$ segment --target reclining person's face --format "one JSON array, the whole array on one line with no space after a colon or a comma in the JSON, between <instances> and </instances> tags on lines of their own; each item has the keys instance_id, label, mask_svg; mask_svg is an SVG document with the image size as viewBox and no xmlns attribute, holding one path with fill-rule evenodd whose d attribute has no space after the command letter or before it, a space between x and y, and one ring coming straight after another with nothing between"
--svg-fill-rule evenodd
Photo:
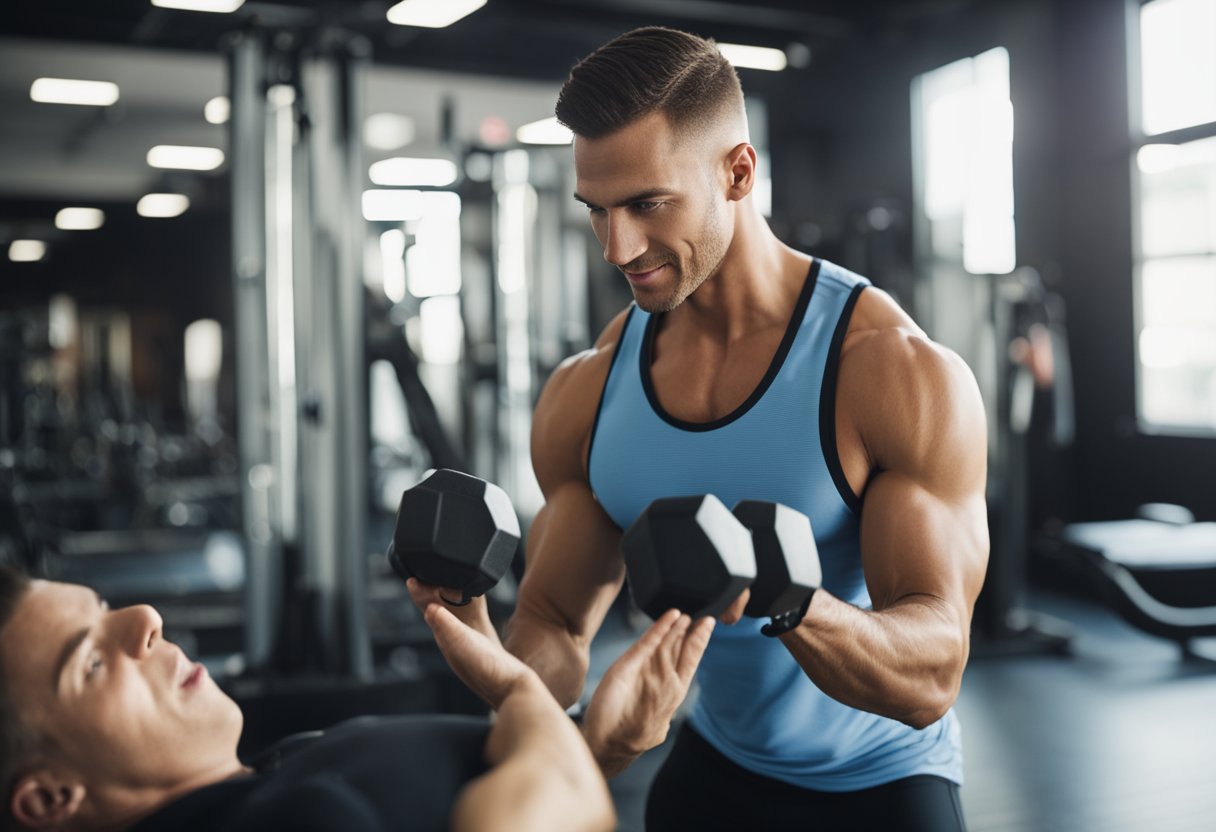
<instances>
[{"instance_id":1,"label":"reclining person's face","mask_svg":"<svg viewBox=\"0 0 1216 832\"><path fill-rule=\"evenodd\" d=\"M40 811L56 812L55 799L65 804L56 808L68 815L81 811L103 817L154 806L158 802L233 773L243 718L238 707L212 680L201 665L191 663L177 646L161 638L161 617L147 605L110 610L93 591L81 586L34 580L0 635L0 652L14 704L33 731L47 741L37 759L35 776L20 778L13 797L15 811L22 819L38 821ZM30 785L40 772L48 792Z\"/></svg>"}]
</instances>

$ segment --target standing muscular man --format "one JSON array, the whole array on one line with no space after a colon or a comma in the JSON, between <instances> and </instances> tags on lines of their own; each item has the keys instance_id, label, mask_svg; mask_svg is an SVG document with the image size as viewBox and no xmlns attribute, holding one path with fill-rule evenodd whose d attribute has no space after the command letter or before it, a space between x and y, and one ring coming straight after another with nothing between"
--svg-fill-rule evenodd
<instances>
[{"instance_id":1,"label":"standing muscular man","mask_svg":"<svg viewBox=\"0 0 1216 832\"><path fill-rule=\"evenodd\" d=\"M855 273L786 247L770 230L752 198L756 169L738 77L711 41L663 28L627 32L578 63L561 91L556 114L573 132L578 201L585 204L605 258L621 270L637 301L610 323L593 348L566 361L549 380L535 412L532 455L546 503L532 527L517 610L507 628L506 647L535 669L564 705L577 701L587 669L589 645L624 581L619 535L657 497L713 492L728 505L745 498L783 502L810 516L825 577L799 626L770 640L754 619L716 630L699 670L700 696L652 790L646 815L651 829L767 829L811 823L818 829L948 830L964 828L957 792L962 773L959 726L952 710L968 655L971 617L987 564L985 420L975 380L960 358L933 342L890 298ZM632 740L598 756L606 773L617 770L664 737L674 704L658 697L637 703ZM483 632L490 628L482 605L460 611ZM742 599L722 619L737 621Z\"/></svg>"}]
</instances>

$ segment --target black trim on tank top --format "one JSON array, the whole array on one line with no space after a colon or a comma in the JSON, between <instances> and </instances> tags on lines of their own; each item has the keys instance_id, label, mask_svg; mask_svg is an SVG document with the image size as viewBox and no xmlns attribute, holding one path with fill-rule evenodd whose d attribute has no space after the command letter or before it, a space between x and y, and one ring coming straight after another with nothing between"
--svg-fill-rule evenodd
<instances>
[{"instance_id":1,"label":"black trim on tank top","mask_svg":"<svg viewBox=\"0 0 1216 832\"><path fill-rule=\"evenodd\" d=\"M654 388L650 370L653 359L654 343L661 314L652 315L648 321L639 358L639 368L643 387L647 398L653 410L662 420L679 429L691 432L706 432L722 428L743 416L758 403L776 378L794 342L803 321L817 282L821 261L816 257L812 262L805 282L781 342L764 376L756 388L746 400L731 413L710 422L689 422L674 417L663 408Z\"/></svg>"},{"instance_id":2,"label":"black trim on tank top","mask_svg":"<svg viewBox=\"0 0 1216 832\"><path fill-rule=\"evenodd\" d=\"M622 343L634 313L638 307L634 302L628 310L625 320L618 335L609 369L602 388L599 402L597 406L596 414L589 440L586 463L587 477L590 485L591 473L591 455L603 408L608 384L611 378L621 351Z\"/></svg>"},{"instance_id":3,"label":"black trim on tank top","mask_svg":"<svg viewBox=\"0 0 1216 832\"><path fill-rule=\"evenodd\" d=\"M821 446L828 470L841 497L850 510L857 514L861 512L861 498L853 492L841 465L837 444L835 411L837 379L842 345L848 330L852 313L861 293L866 287L865 283L854 286L845 303L831 341L822 383L819 412Z\"/></svg>"}]
</instances>

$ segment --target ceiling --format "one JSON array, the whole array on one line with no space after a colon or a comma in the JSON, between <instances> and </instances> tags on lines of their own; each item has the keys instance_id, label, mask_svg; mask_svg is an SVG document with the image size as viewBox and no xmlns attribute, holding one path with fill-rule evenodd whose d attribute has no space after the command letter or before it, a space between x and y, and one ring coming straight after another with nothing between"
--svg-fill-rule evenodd
<instances>
[{"instance_id":1,"label":"ceiling","mask_svg":"<svg viewBox=\"0 0 1216 832\"><path fill-rule=\"evenodd\" d=\"M551 115L555 93L572 64L599 44L637 25L671 25L723 40L792 49L805 58L827 54L858 39L952 13L975 0L763 0L490 0L484 8L444 30L393 26L384 19L391 0L278 0L273 3L250 1L230 16L154 8L148 0L38 0L7 8L0 29L0 215L13 216L3 205L58 204L130 203L151 190L197 192L225 169L206 174L156 171L145 163L146 150L159 143L226 147L227 128L203 120L204 103L227 90L224 36L248 27L286 29L308 38L333 29L358 33L370 41L374 63L365 90L365 112L397 112L413 118L416 140L400 153L426 155L440 146L441 110L451 107L451 134L459 143L475 144L487 116L497 116L510 128ZM32 103L28 94L32 80L45 76L114 81L122 90L118 104L102 108ZM368 150L368 161L390 154ZM8 223L10 237L23 231Z\"/></svg>"},{"instance_id":2,"label":"ceiling","mask_svg":"<svg viewBox=\"0 0 1216 832\"><path fill-rule=\"evenodd\" d=\"M224 58L217 54L62 41L0 40L0 159L0 194L103 200L131 199L161 185L180 188L184 182L201 174L167 173L147 167L147 150L157 144L227 147L227 125L212 125L204 119L204 106L211 98L227 94L227 71ZM376 64L369 70L363 92L366 113L392 112L409 116L415 125L415 139L399 153L428 156L440 148L439 124L445 101L451 102L454 134L463 144L476 144L483 118L496 114L512 128L551 115L558 83L469 75ZM35 103L29 97L31 81L44 76L113 81L120 87L120 100L109 108ZM394 154L365 147L368 162Z\"/></svg>"},{"instance_id":3,"label":"ceiling","mask_svg":"<svg viewBox=\"0 0 1216 832\"><path fill-rule=\"evenodd\" d=\"M215 52L224 34L248 24L312 30L329 25L363 33L372 40L378 61L450 70L560 80L574 61L614 35L640 25L666 25L684 28L721 40L782 47L795 40L816 48L957 11L977 0L488 0L485 7L446 29L434 30L388 25L384 15L393 0L249 0L232 15L176 11L152 6L148 0L36 0L6 10L0 33L28 37L95 41Z\"/></svg>"}]
</instances>

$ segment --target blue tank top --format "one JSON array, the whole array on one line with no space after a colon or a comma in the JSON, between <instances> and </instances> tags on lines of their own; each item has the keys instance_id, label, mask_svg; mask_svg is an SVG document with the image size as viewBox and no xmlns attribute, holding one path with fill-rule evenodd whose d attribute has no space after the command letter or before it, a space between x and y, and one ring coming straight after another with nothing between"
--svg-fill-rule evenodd
<instances>
[{"instance_id":1,"label":"blue tank top","mask_svg":"<svg viewBox=\"0 0 1216 832\"><path fill-rule=\"evenodd\" d=\"M810 516L823 571L823 588L842 600L865 609L872 607L862 571L859 542L860 501L851 489L840 466L835 439L835 379L840 349L854 304L869 281L834 264L815 259L785 335L759 387L733 412L710 423L688 423L664 412L651 382L650 365L658 318L632 306L622 330L601 400L590 446L589 481L598 501L617 525L625 530L651 501L660 497L713 493L729 507L742 499L777 500ZM816 688L780 641L759 634L764 620L745 618L734 626L717 626L698 672L699 692L690 718L692 726L724 755L750 771L802 787L826 791L851 791L918 774L932 774L962 783L960 731L953 711L923 730L841 704Z\"/></svg>"}]
</instances>

